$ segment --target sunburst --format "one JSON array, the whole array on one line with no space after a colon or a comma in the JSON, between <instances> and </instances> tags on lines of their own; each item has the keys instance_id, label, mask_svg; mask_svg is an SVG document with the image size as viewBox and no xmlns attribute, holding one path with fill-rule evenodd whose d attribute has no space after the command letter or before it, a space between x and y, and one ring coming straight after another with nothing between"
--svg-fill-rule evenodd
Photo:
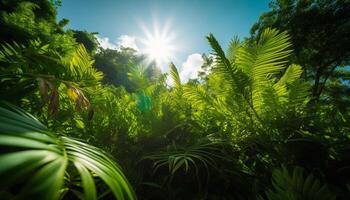
<instances>
[{"instance_id":1,"label":"sunburst","mask_svg":"<svg viewBox=\"0 0 350 200\"><path fill-rule=\"evenodd\" d=\"M178 49L177 45L175 45L176 34L170 31L171 25L170 21L167 21L164 26L160 29L157 23L153 23L153 31L151 31L145 26L141 24L141 27L145 36L144 38L140 39L141 43L145 46L141 52L147 56L149 62L156 62L162 69L165 64L167 64L175 59L175 53Z\"/></svg>"}]
</instances>

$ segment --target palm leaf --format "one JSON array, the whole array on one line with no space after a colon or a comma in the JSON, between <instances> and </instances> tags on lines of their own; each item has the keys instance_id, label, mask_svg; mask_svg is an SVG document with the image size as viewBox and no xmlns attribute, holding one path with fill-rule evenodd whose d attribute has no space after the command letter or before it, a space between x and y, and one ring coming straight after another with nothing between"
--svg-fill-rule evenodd
<instances>
[{"instance_id":1,"label":"palm leaf","mask_svg":"<svg viewBox=\"0 0 350 200\"><path fill-rule=\"evenodd\" d=\"M19 183L24 185L16 196L21 199L58 199L65 184L65 178L72 170L70 166L74 166L79 173L83 192L85 199L96 199L96 188L94 182L96 178L100 179L108 186L110 190L117 199L135 199L134 194L127 180L120 169L113 160L106 155L99 149L73 138L50 132L46 127L39 122L32 116L18 108L5 103L5 106L0 107L0 147L8 150L0 155L0 184L10 188Z\"/></svg>"},{"instance_id":2,"label":"palm leaf","mask_svg":"<svg viewBox=\"0 0 350 200\"><path fill-rule=\"evenodd\" d=\"M169 65L170 69L170 73L173 83L176 89L177 88L181 90L182 87L180 77L178 71L176 67L173 63L170 63Z\"/></svg>"},{"instance_id":3,"label":"palm leaf","mask_svg":"<svg viewBox=\"0 0 350 200\"><path fill-rule=\"evenodd\" d=\"M266 111L264 108L266 105L262 100L265 96L269 96L271 90L264 90L271 87L271 78L283 69L288 60L286 58L290 55L291 51L289 48L291 47L290 38L286 32L279 33L276 29L265 29L260 36L257 42L252 44L248 43L242 46L238 51L236 58L236 62L237 66L245 72L249 78L249 85L251 92L252 97L251 97L254 108L259 114Z\"/></svg>"},{"instance_id":4,"label":"palm leaf","mask_svg":"<svg viewBox=\"0 0 350 200\"><path fill-rule=\"evenodd\" d=\"M91 58L89 54L85 48L84 45L78 45L78 46L75 51L71 56L66 64L72 79L75 79L75 81L82 81L86 83L84 84L90 84L95 81L99 81L101 80L103 76L102 72L97 71L93 66L94 61Z\"/></svg>"},{"instance_id":5,"label":"palm leaf","mask_svg":"<svg viewBox=\"0 0 350 200\"><path fill-rule=\"evenodd\" d=\"M292 51L290 48L291 47L290 38L287 32L280 32L275 29L265 29L260 36L259 40L253 44L248 43L244 45L239 49L237 53L236 64L247 74L254 80L261 80L270 77L281 70L288 61L286 58L289 56Z\"/></svg>"},{"instance_id":6,"label":"palm leaf","mask_svg":"<svg viewBox=\"0 0 350 200\"><path fill-rule=\"evenodd\" d=\"M303 72L301 67L297 65L290 65L285 72L278 82L276 82L273 86L278 96L281 103L285 103L287 106L292 107L301 107L302 105L306 105L308 98L307 98L309 94L309 88L308 84L300 81L300 77L302 73Z\"/></svg>"},{"instance_id":7,"label":"palm leaf","mask_svg":"<svg viewBox=\"0 0 350 200\"><path fill-rule=\"evenodd\" d=\"M238 91L240 95L241 95L245 96L245 92L246 80L247 78L245 74L243 74L241 70L237 68L237 67L234 63L230 63L220 45L216 39L212 34L208 34L210 35L206 37L209 43L213 50L214 60L215 63L214 72L218 74L222 75L223 78L230 83L231 87L233 87L234 91Z\"/></svg>"},{"instance_id":8,"label":"palm leaf","mask_svg":"<svg viewBox=\"0 0 350 200\"><path fill-rule=\"evenodd\" d=\"M252 101L250 96L251 90L251 86L249 74L248 75L243 71L241 67L237 66L236 61L231 63L226 57L224 52L218 42L212 34L206 37L214 52L215 60L214 74L215 73L218 75L223 77L224 81L228 82L231 87L231 90L228 90L226 95L231 96L235 98L237 102L243 102L244 105L240 105L243 107L248 107L249 109L258 120L261 125L263 122L255 108Z\"/></svg>"},{"instance_id":9,"label":"palm leaf","mask_svg":"<svg viewBox=\"0 0 350 200\"><path fill-rule=\"evenodd\" d=\"M217 148L218 143L207 143L203 144L199 144L186 148L172 150L174 151L158 152L143 158L146 159L153 160L154 164L154 172L156 172L159 168L167 166L171 175L172 176L181 169L182 169L187 173L190 169L194 169L195 173L197 174L200 167L204 167L208 174L209 167L217 168L217 165L215 159L222 158L218 154L220 151L218 147Z\"/></svg>"},{"instance_id":10,"label":"palm leaf","mask_svg":"<svg viewBox=\"0 0 350 200\"><path fill-rule=\"evenodd\" d=\"M214 60L213 74L209 74L209 86L217 86L206 89L212 95L203 95L203 92L195 92L195 88L191 91L186 89L184 94L197 102L209 102L213 103L216 99L221 99L220 102L225 102L231 108L226 110L230 112L233 108L239 108L241 112L245 112L252 122L262 129L266 129L268 122L283 119L291 112L300 112L307 101L308 91L308 85L300 81L301 67L294 65L290 66L280 80L276 81L278 77L286 66L289 57L291 53L291 44L289 35L285 32L280 32L274 29L266 29L261 34L256 41L248 40L244 43L240 42L237 37L232 40L226 55L213 35L211 33L207 38L209 43L213 50ZM216 96L209 101L209 99L204 96ZM216 84L210 84L214 76ZM229 88L221 87L228 82ZM212 89L215 89L214 93Z\"/></svg>"},{"instance_id":11,"label":"palm leaf","mask_svg":"<svg viewBox=\"0 0 350 200\"><path fill-rule=\"evenodd\" d=\"M200 106L198 107L209 105L207 106L212 106L213 100L213 99L209 94L203 87L202 85L197 85L187 85L182 89L184 89L184 93L183 95L187 100L191 102L195 105Z\"/></svg>"},{"instance_id":12,"label":"palm leaf","mask_svg":"<svg viewBox=\"0 0 350 200\"><path fill-rule=\"evenodd\" d=\"M236 58L236 55L238 50L241 46L242 45L238 37L239 36L236 36L230 41L229 46L227 52L227 57L231 63L234 63Z\"/></svg>"},{"instance_id":13,"label":"palm leaf","mask_svg":"<svg viewBox=\"0 0 350 200\"><path fill-rule=\"evenodd\" d=\"M318 179L311 174L305 178L303 169L299 167L295 167L291 175L286 168L282 167L283 168L274 170L272 177L272 181L273 189L268 190L266 193L267 199L272 200L288 199L289 200L297 200L301 199L306 200L312 200L316 199L323 200L328 200L335 199L335 195L334 195L328 190L327 186L322 184Z\"/></svg>"}]
</instances>

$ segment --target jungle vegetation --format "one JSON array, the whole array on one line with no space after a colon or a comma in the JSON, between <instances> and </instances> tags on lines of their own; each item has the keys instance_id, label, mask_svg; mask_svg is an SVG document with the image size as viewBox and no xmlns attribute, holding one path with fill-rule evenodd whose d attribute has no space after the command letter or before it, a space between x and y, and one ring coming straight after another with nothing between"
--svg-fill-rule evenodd
<instances>
[{"instance_id":1,"label":"jungle vegetation","mask_svg":"<svg viewBox=\"0 0 350 200\"><path fill-rule=\"evenodd\" d=\"M223 49L211 33L206 38L212 50L211 55L202 55L205 61L197 79L185 83L181 81L177 67L169 63L170 73L164 74L153 62L147 66L142 65L143 55L136 54L134 49L124 48L116 50L100 48L94 34L84 30L72 30L64 28L70 20L56 21L57 9L62 1L34 0L0 0L0 199L240 199L279 200L350 199L350 193L350 71L350 2L346 0L277 0L270 3L271 10L261 16L257 23L252 26L250 37L242 39L233 36L228 49ZM173 85L167 85L167 76L172 79Z\"/></svg>"}]
</instances>

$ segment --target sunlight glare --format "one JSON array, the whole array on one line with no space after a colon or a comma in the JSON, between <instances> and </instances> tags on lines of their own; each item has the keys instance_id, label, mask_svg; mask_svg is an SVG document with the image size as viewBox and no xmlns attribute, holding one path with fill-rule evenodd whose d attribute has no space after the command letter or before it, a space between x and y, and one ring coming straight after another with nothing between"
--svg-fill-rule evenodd
<instances>
[{"instance_id":1,"label":"sunlight glare","mask_svg":"<svg viewBox=\"0 0 350 200\"><path fill-rule=\"evenodd\" d=\"M162 29L159 29L157 23L154 23L154 26L152 34L145 26L141 26L145 35L145 38L140 40L144 46L143 53L147 55L149 62L151 62L155 61L157 65L162 65L167 64L174 59L174 55L177 49L177 48L174 44L175 34L172 32L170 32L170 22L168 21Z\"/></svg>"}]
</instances>

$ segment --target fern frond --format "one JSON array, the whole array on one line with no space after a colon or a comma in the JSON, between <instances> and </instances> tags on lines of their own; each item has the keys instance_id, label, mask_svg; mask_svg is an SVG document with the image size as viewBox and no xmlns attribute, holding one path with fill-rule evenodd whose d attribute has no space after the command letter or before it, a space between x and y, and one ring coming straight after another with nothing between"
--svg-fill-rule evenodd
<instances>
[{"instance_id":1,"label":"fern frond","mask_svg":"<svg viewBox=\"0 0 350 200\"><path fill-rule=\"evenodd\" d=\"M128 75L128 79L130 80L134 87L140 89L138 90L143 90L147 88L150 84L150 83L146 76L145 75L145 70L146 70L144 66L140 66L136 65L137 66L132 66L130 70L127 75Z\"/></svg>"},{"instance_id":2,"label":"fern frond","mask_svg":"<svg viewBox=\"0 0 350 200\"><path fill-rule=\"evenodd\" d=\"M199 107L205 107L207 106L212 107L213 100L211 96L209 94L203 87L202 85L197 85L197 84L195 85L188 85L183 88L184 93L183 94L184 97L193 104Z\"/></svg>"},{"instance_id":3,"label":"fern frond","mask_svg":"<svg viewBox=\"0 0 350 200\"><path fill-rule=\"evenodd\" d=\"M170 73L173 83L175 87L176 88L181 89L182 87L180 77L177 69L175 65L171 62L169 65L170 69Z\"/></svg>"},{"instance_id":4,"label":"fern frond","mask_svg":"<svg viewBox=\"0 0 350 200\"><path fill-rule=\"evenodd\" d=\"M94 61L91 58L89 54L85 48L84 45L79 45L76 49L75 51L69 59L68 68L72 77L73 78L79 80L83 80L88 83L89 79L88 78L92 79L92 81L100 81L103 77L103 76L102 72L97 71L93 66Z\"/></svg>"}]
</instances>

